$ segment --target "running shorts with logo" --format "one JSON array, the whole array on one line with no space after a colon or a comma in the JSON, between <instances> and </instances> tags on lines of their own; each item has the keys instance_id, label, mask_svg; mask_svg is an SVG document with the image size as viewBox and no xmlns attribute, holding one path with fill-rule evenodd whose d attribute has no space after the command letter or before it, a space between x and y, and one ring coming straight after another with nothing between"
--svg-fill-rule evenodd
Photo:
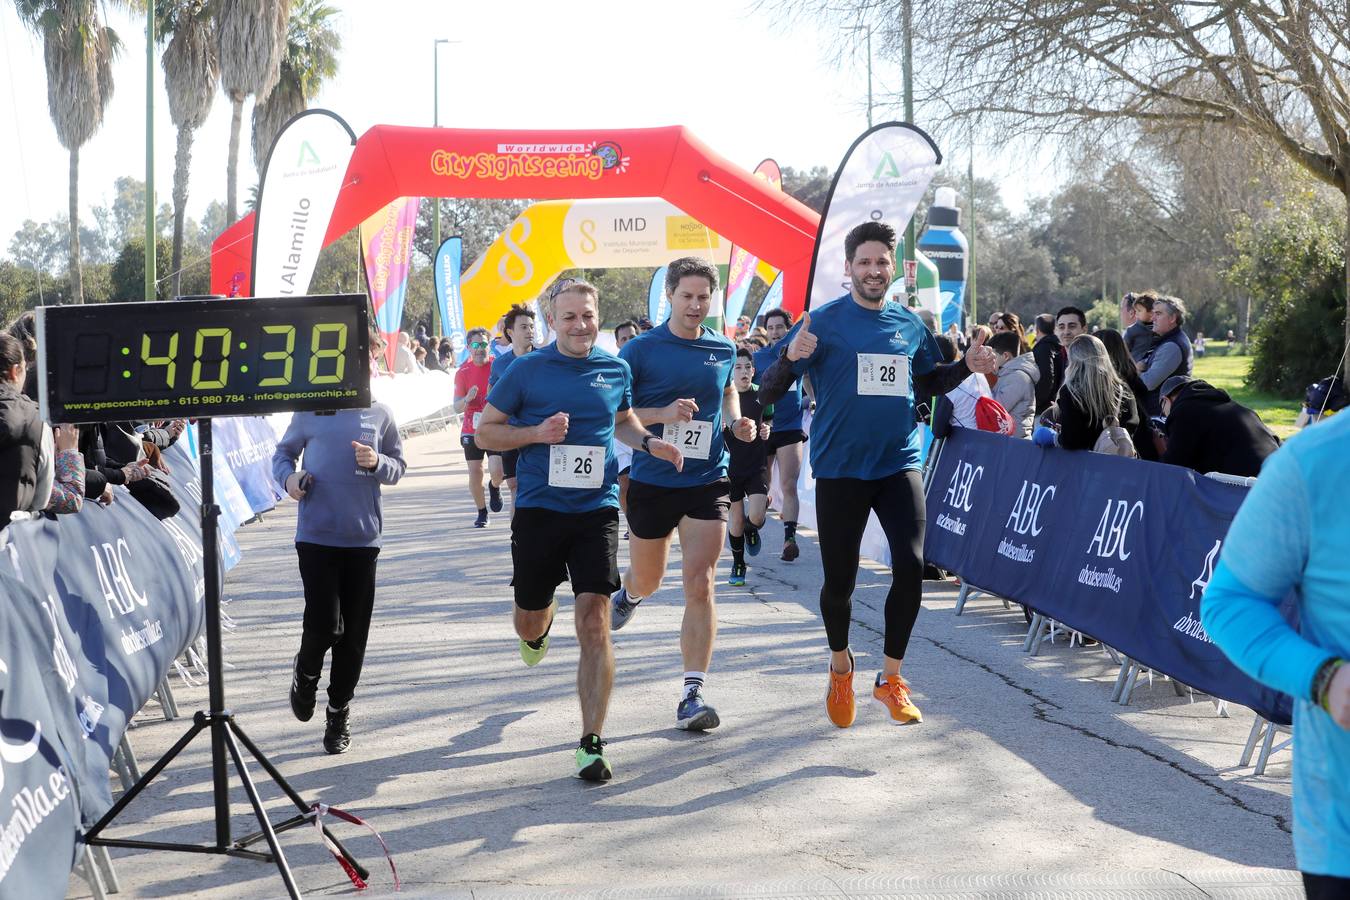
<instances>
[{"instance_id":1,"label":"running shorts with logo","mask_svg":"<svg viewBox=\"0 0 1350 900\"><path fill-rule=\"evenodd\" d=\"M631 533L640 539L659 540L671 535L683 518L710 521L727 521L731 499L729 480L724 477L708 484L674 489L630 479L628 493L628 522Z\"/></svg>"},{"instance_id":2,"label":"running shorts with logo","mask_svg":"<svg viewBox=\"0 0 1350 900\"><path fill-rule=\"evenodd\" d=\"M529 444L518 449L516 507L511 529L516 602L524 609L546 609L558 584L570 579L574 593L610 594L619 588L617 461L612 447L615 415L631 406L631 375L625 362L597 347L585 358L568 357L553 344L519 359L492 389L488 403L508 416L508 424L517 427L536 426L560 410L569 414L569 425L564 444Z\"/></svg>"}]
</instances>

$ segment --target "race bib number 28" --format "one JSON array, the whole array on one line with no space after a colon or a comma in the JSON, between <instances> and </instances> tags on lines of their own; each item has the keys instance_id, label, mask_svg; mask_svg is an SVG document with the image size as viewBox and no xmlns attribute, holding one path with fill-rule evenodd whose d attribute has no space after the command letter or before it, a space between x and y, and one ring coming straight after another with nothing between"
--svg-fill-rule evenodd
<instances>
[{"instance_id":1,"label":"race bib number 28","mask_svg":"<svg viewBox=\"0 0 1350 900\"><path fill-rule=\"evenodd\" d=\"M711 422L693 420L688 422L667 423L664 428L664 440L678 447L684 457L705 460L710 459L711 443L713 431Z\"/></svg>"},{"instance_id":2,"label":"race bib number 28","mask_svg":"<svg viewBox=\"0 0 1350 900\"><path fill-rule=\"evenodd\" d=\"M861 396L907 396L909 392L909 372L908 357L904 355L868 353L859 353L857 357L857 393Z\"/></svg>"},{"instance_id":3,"label":"race bib number 28","mask_svg":"<svg viewBox=\"0 0 1350 900\"><path fill-rule=\"evenodd\" d=\"M595 489L603 486L605 470L606 454L604 447L577 445L550 445L549 485L557 488Z\"/></svg>"}]
</instances>

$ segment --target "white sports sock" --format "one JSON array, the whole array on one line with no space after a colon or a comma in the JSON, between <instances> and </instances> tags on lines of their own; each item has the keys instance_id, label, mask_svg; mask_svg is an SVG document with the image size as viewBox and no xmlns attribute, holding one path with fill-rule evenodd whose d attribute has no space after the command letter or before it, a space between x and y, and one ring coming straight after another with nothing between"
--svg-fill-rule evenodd
<instances>
[{"instance_id":1,"label":"white sports sock","mask_svg":"<svg viewBox=\"0 0 1350 900\"><path fill-rule=\"evenodd\" d=\"M690 671L684 672L684 680L683 684L684 698L687 698L703 687L706 676L706 672Z\"/></svg>"}]
</instances>

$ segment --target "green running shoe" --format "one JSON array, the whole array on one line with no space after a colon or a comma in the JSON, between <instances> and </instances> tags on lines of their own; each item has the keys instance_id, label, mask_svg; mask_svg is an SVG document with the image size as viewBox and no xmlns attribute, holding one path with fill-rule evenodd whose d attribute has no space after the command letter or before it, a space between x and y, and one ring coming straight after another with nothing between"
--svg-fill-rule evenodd
<instances>
[{"instance_id":1,"label":"green running shoe","mask_svg":"<svg viewBox=\"0 0 1350 900\"><path fill-rule=\"evenodd\" d=\"M532 667L538 664L547 654L549 643L549 635L554 619L551 617L549 627L542 636L534 641L527 642L523 638L519 642L519 647L521 658L528 667ZM554 617L556 617L556 598L551 607Z\"/></svg>"},{"instance_id":2,"label":"green running shoe","mask_svg":"<svg viewBox=\"0 0 1350 900\"><path fill-rule=\"evenodd\" d=\"M744 586L746 583L747 568L744 562L737 562L733 561L728 581L729 586Z\"/></svg>"},{"instance_id":3,"label":"green running shoe","mask_svg":"<svg viewBox=\"0 0 1350 900\"><path fill-rule=\"evenodd\" d=\"M575 753L578 777L584 780L595 782L603 782L612 779L612 770L609 762L605 759L603 751L604 744L597 735L591 734L582 739L581 743Z\"/></svg>"}]
</instances>

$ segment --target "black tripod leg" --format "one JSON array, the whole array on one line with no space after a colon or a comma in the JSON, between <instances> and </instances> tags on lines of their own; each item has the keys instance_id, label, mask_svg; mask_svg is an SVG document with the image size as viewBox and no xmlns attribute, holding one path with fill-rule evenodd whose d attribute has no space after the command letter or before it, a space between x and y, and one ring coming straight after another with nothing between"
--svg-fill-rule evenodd
<instances>
[{"instance_id":1,"label":"black tripod leg","mask_svg":"<svg viewBox=\"0 0 1350 900\"><path fill-rule=\"evenodd\" d=\"M252 805L289 895L294 900L300 900L301 896L287 862L266 813L238 746L231 731L222 729L222 737L232 757L246 792Z\"/></svg>"},{"instance_id":2,"label":"black tripod leg","mask_svg":"<svg viewBox=\"0 0 1350 900\"><path fill-rule=\"evenodd\" d=\"M98 836L139 793L153 781L158 775L197 735L206 725L206 719L203 713L199 712L194 715L193 723L186 733L131 787L127 789L110 809L85 835L85 843L92 844L97 842Z\"/></svg>"},{"instance_id":3,"label":"black tripod leg","mask_svg":"<svg viewBox=\"0 0 1350 900\"><path fill-rule=\"evenodd\" d=\"M307 803L292 787L282 775L261 752L242 729L237 722L231 719L230 728L249 752L259 763L276 784L285 792L302 813L310 813L313 804ZM349 864L355 869L362 879L369 881L371 872L357 861L326 825L322 826L323 832L336 847Z\"/></svg>"}]
</instances>

